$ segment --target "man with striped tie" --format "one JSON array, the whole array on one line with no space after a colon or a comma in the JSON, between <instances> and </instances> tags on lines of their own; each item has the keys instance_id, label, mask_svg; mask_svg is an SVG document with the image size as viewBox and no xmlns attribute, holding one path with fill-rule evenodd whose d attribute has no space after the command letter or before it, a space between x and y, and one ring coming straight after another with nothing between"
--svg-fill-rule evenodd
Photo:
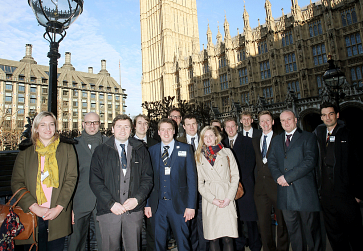
<instances>
[{"instance_id":1,"label":"man with striped tie","mask_svg":"<svg viewBox=\"0 0 363 251\"><path fill-rule=\"evenodd\" d=\"M193 152L191 146L174 140L175 126L171 119L167 118L159 120L158 126L158 133L161 139L161 142L149 148L154 174L154 186L145 209L145 215L150 218L155 232L155 250L159 250L163 251L167 250L167 232L170 226L176 239L177 245L179 250L190 250L190 239L188 225L190 220L194 218L197 199L197 179L196 170Z\"/></svg>"},{"instance_id":2,"label":"man with striped tie","mask_svg":"<svg viewBox=\"0 0 363 251\"><path fill-rule=\"evenodd\" d=\"M115 117L112 124L112 132L115 134L110 139L96 148L92 158L90 172L90 186L97 199L97 218L99 225L102 238L102 250L121 250L120 243L122 243L125 251L141 250L141 235L143 216L143 210L146 203L146 199L152 188L153 184L152 178L153 174L149 154L144 143L130 136L132 128L132 120L126 115L122 114Z\"/></svg>"}]
</instances>

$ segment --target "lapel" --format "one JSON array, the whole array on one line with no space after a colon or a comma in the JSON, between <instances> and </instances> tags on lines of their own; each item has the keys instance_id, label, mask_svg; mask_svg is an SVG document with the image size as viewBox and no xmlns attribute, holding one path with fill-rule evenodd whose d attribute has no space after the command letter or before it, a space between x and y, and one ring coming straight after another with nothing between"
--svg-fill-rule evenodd
<instances>
[{"instance_id":1,"label":"lapel","mask_svg":"<svg viewBox=\"0 0 363 251\"><path fill-rule=\"evenodd\" d=\"M170 158L171 159L169 167L170 165L170 167L174 166L174 163L177 158L178 153L177 152L177 148L178 150L181 149L176 147L179 146L179 142L175 140L174 147L173 151Z\"/></svg>"},{"instance_id":2,"label":"lapel","mask_svg":"<svg viewBox=\"0 0 363 251\"><path fill-rule=\"evenodd\" d=\"M258 160L262 160L262 154L260 146L260 141L262 136L263 137L263 133L261 137L256 138L252 138L252 141L256 141L255 142L257 146L257 152L255 151L256 156Z\"/></svg>"},{"instance_id":3,"label":"lapel","mask_svg":"<svg viewBox=\"0 0 363 251\"><path fill-rule=\"evenodd\" d=\"M127 151L126 157L127 161L127 169L131 170L131 163L130 165L131 161L132 155L132 150L133 148L130 144L130 142L128 142Z\"/></svg>"},{"instance_id":4,"label":"lapel","mask_svg":"<svg viewBox=\"0 0 363 251\"><path fill-rule=\"evenodd\" d=\"M271 137L270 146L269 144L267 152L266 157L268 157L270 150L270 148L271 142L274 137L277 136L276 133L273 132L272 138ZM263 135L263 134L262 133L262 135Z\"/></svg>"},{"instance_id":5,"label":"lapel","mask_svg":"<svg viewBox=\"0 0 363 251\"><path fill-rule=\"evenodd\" d=\"M293 147L291 146L294 145L297 141L298 143L298 141L302 134L302 132L298 127L293 135L292 139L288 148L287 146L286 148L285 135L286 132L282 133L283 142L284 148L286 152Z\"/></svg>"},{"instance_id":6,"label":"lapel","mask_svg":"<svg viewBox=\"0 0 363 251\"><path fill-rule=\"evenodd\" d=\"M216 158L215 162L212 168L212 171L213 169L220 178L221 178L220 171L220 169L218 167L218 162L222 160L223 160L223 159L226 155L223 150L223 149L219 151ZM204 156L205 161L211 166L207 159Z\"/></svg>"}]
</instances>

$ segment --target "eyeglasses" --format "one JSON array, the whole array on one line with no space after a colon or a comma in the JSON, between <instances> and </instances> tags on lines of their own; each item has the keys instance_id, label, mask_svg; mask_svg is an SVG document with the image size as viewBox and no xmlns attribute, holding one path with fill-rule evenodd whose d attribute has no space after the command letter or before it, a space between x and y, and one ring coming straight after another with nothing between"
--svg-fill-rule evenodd
<instances>
[{"instance_id":1,"label":"eyeglasses","mask_svg":"<svg viewBox=\"0 0 363 251\"><path fill-rule=\"evenodd\" d=\"M182 117L180 116L169 116L169 118L174 119L180 119Z\"/></svg>"},{"instance_id":2,"label":"eyeglasses","mask_svg":"<svg viewBox=\"0 0 363 251\"><path fill-rule=\"evenodd\" d=\"M100 123L100 121L85 121L85 123L84 121L85 125L89 126L92 125L99 125Z\"/></svg>"}]
</instances>

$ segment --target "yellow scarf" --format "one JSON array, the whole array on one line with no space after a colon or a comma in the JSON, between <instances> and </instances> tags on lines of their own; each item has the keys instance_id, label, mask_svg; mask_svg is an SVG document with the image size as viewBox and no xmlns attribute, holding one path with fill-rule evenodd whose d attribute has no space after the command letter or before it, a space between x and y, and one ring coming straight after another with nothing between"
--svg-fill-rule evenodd
<instances>
[{"instance_id":1,"label":"yellow scarf","mask_svg":"<svg viewBox=\"0 0 363 251\"><path fill-rule=\"evenodd\" d=\"M59 188L59 173L57 161L56 156L56 151L60 141L58 137L57 139L45 147L42 142L38 139L36 142L36 146L35 150L38 154L38 171L37 176L36 193L38 205L42 205L43 203L47 202L44 192L41 185L41 156L45 156L44 166L43 173L48 172L48 177L43 180L43 184L45 184L48 188L50 187ZM54 136L52 139L53 140Z\"/></svg>"}]
</instances>

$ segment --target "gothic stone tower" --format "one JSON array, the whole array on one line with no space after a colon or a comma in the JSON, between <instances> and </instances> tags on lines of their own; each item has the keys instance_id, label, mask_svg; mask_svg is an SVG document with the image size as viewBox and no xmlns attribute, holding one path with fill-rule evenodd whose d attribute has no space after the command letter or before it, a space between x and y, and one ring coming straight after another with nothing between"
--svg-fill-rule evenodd
<instances>
[{"instance_id":1,"label":"gothic stone tower","mask_svg":"<svg viewBox=\"0 0 363 251\"><path fill-rule=\"evenodd\" d=\"M197 14L196 0L140 0L141 43L142 53L142 68L143 74L141 83L142 87L142 102L148 102L161 100L164 96L176 96L180 95L180 88L178 85L178 77L176 74L175 63L178 59L191 54L198 53L200 49Z\"/></svg>"}]
</instances>

